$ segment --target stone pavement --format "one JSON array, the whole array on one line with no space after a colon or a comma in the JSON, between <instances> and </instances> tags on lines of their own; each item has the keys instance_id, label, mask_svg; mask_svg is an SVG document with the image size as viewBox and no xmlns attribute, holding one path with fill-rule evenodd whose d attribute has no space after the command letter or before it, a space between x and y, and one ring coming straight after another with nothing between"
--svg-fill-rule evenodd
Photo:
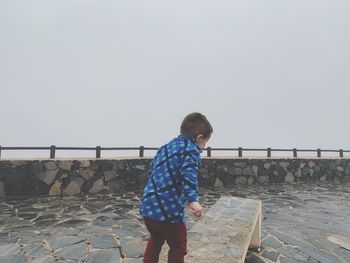
<instances>
[{"instance_id":1,"label":"stone pavement","mask_svg":"<svg viewBox=\"0 0 350 263\"><path fill-rule=\"evenodd\" d=\"M0 263L48 263L55 262L62 263L69 262L110 263L120 262L141 263L147 236L142 220L138 214L139 194L131 192L115 194L79 197L47 198L15 199L0 199ZM211 207L222 194L259 199L263 201L263 249L259 253L250 251L245 263L273 262L283 263L298 262L320 262L325 263L344 262L350 262L350 251L330 241L334 236L346 238L350 237L350 184L325 183L320 185L312 184L304 184L264 186L238 187L216 190L201 189L202 202L206 208ZM189 215L188 222L189 229L194 225L194 219Z\"/></svg>"}]
</instances>

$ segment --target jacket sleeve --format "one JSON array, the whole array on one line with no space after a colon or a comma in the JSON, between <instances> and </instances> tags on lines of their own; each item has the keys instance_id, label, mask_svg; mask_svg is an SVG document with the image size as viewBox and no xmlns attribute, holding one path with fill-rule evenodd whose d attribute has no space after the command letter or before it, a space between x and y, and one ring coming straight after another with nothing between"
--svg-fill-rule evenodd
<instances>
[{"instance_id":1,"label":"jacket sleeve","mask_svg":"<svg viewBox=\"0 0 350 263\"><path fill-rule=\"evenodd\" d=\"M186 199L189 203L196 201L198 201L198 174L200 162L200 158L198 154L196 153L191 152L184 157L184 162L182 167L181 170L182 186L184 190L184 194Z\"/></svg>"}]
</instances>

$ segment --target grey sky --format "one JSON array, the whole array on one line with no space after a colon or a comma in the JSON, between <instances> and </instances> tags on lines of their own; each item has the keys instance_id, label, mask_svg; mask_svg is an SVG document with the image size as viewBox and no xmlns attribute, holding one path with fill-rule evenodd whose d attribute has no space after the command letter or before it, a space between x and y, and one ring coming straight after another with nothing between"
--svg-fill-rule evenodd
<instances>
[{"instance_id":1,"label":"grey sky","mask_svg":"<svg viewBox=\"0 0 350 263\"><path fill-rule=\"evenodd\" d=\"M124 1L52 0L28 1L0 0L0 79L1 117L0 144L4 146L43 146L54 144L61 146L159 146L178 134L180 122L187 113L197 111L204 113L213 124L215 132L209 144L214 147L259 147L350 148L350 0L234 1L230 0Z\"/></svg>"}]
</instances>

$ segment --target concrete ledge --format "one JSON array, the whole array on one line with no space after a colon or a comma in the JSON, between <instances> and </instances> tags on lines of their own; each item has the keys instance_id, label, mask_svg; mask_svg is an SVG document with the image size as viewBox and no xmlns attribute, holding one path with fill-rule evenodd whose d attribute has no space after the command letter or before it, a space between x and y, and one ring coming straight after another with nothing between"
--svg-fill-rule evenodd
<instances>
[{"instance_id":1,"label":"concrete ledge","mask_svg":"<svg viewBox=\"0 0 350 263\"><path fill-rule=\"evenodd\" d=\"M249 247L260 248L261 242L261 201L228 196L225 196L220 198L214 206L208 211L203 219L194 224L188 233L188 249L189 253L186 257L186 263L239 263L244 263L245 258ZM161 262L167 262L167 252L163 253Z\"/></svg>"}]
</instances>

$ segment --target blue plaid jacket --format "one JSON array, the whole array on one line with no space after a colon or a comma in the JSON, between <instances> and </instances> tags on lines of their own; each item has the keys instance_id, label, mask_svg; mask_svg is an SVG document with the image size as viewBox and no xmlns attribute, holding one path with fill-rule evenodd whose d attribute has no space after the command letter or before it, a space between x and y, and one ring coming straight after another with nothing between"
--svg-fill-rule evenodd
<instances>
[{"instance_id":1,"label":"blue plaid jacket","mask_svg":"<svg viewBox=\"0 0 350 263\"><path fill-rule=\"evenodd\" d=\"M160 221L166 221L172 223L183 223L185 218L185 213L184 209L186 201L189 202L198 201L198 189L197 180L199 167L201 162L200 155L201 151L197 145L191 139L183 135L179 136L160 148L151 163L150 173L146 187L145 187L141 203L140 213L145 217Z\"/></svg>"}]
</instances>

